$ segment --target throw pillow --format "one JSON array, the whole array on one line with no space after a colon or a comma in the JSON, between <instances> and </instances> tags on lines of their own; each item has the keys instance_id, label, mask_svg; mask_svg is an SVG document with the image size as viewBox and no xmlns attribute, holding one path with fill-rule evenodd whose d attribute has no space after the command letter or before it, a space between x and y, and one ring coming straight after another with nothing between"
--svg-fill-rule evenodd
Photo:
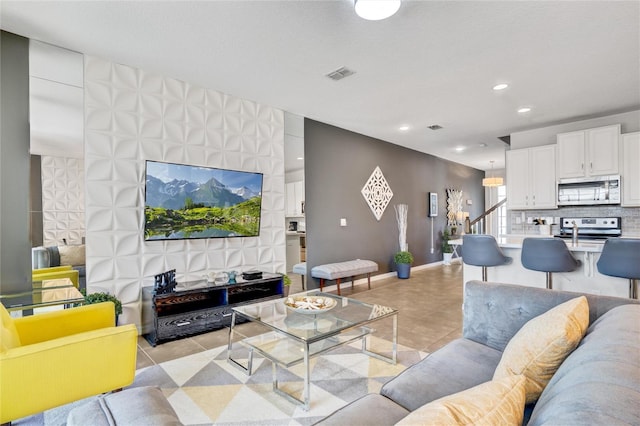
<instances>
[{"instance_id":1,"label":"throw pillow","mask_svg":"<svg viewBox=\"0 0 640 426\"><path fill-rule=\"evenodd\" d=\"M60 255L60 265L69 265L76 266L85 265L85 245L68 245L64 246L59 246L58 248Z\"/></svg>"},{"instance_id":2,"label":"throw pillow","mask_svg":"<svg viewBox=\"0 0 640 426\"><path fill-rule=\"evenodd\" d=\"M430 425L434 424L459 425L522 425L525 402L525 376L510 376L502 379L487 382L461 392L444 397L426 404L411 413L396 424L406 426L413 425Z\"/></svg>"},{"instance_id":3,"label":"throw pillow","mask_svg":"<svg viewBox=\"0 0 640 426\"><path fill-rule=\"evenodd\" d=\"M506 377L510 375L523 375L527 378L526 385L527 403L535 403L553 375L564 360L577 346L587 330L589 321L589 308L587 300L583 295L563 303L532 319L525 324L508 343L493 376L494 380Z\"/></svg>"}]
</instances>

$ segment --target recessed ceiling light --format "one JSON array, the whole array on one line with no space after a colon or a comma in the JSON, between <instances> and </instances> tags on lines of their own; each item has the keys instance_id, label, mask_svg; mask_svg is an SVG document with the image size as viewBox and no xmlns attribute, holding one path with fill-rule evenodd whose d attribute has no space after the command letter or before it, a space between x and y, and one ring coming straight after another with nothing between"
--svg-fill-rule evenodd
<instances>
[{"instance_id":1,"label":"recessed ceiling light","mask_svg":"<svg viewBox=\"0 0 640 426\"><path fill-rule=\"evenodd\" d=\"M398 129L403 132L405 132L409 130L410 128L411 127L407 125L403 125L398 128Z\"/></svg>"},{"instance_id":2,"label":"recessed ceiling light","mask_svg":"<svg viewBox=\"0 0 640 426\"><path fill-rule=\"evenodd\" d=\"M493 89L494 91L498 91L506 89L508 86L508 84L502 83L494 86Z\"/></svg>"},{"instance_id":3,"label":"recessed ceiling light","mask_svg":"<svg viewBox=\"0 0 640 426\"><path fill-rule=\"evenodd\" d=\"M485 143L479 143L479 147L485 148L486 146L487 148L487 144Z\"/></svg>"},{"instance_id":4,"label":"recessed ceiling light","mask_svg":"<svg viewBox=\"0 0 640 426\"><path fill-rule=\"evenodd\" d=\"M466 148L462 146L459 146L455 148L456 153L457 152L461 152L465 150Z\"/></svg>"},{"instance_id":5,"label":"recessed ceiling light","mask_svg":"<svg viewBox=\"0 0 640 426\"><path fill-rule=\"evenodd\" d=\"M522 107L517 110L518 113L526 113L531 111L531 108L529 107Z\"/></svg>"},{"instance_id":6,"label":"recessed ceiling light","mask_svg":"<svg viewBox=\"0 0 640 426\"><path fill-rule=\"evenodd\" d=\"M302 160L305 158L303 157L297 157L297 160Z\"/></svg>"},{"instance_id":7,"label":"recessed ceiling light","mask_svg":"<svg viewBox=\"0 0 640 426\"><path fill-rule=\"evenodd\" d=\"M355 0L354 3L356 14L362 18L368 20L380 20L388 18L397 12L400 7L401 0Z\"/></svg>"}]
</instances>

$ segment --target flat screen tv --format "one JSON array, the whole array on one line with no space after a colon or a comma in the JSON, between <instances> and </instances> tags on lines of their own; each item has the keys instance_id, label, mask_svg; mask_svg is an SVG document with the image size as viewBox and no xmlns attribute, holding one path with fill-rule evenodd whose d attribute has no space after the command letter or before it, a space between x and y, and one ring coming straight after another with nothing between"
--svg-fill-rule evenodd
<instances>
[{"instance_id":1,"label":"flat screen tv","mask_svg":"<svg viewBox=\"0 0 640 426\"><path fill-rule=\"evenodd\" d=\"M259 237L260 227L263 173L248 172L151 161L147 160L146 165L145 208L145 240L166 240L239 237Z\"/></svg>"}]
</instances>

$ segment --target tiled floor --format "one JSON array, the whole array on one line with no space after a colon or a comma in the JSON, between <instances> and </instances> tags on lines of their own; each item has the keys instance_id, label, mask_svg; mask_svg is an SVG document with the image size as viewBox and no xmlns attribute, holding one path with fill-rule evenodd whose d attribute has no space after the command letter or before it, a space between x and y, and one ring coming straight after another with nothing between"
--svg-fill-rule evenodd
<instances>
[{"instance_id":1,"label":"tiled floor","mask_svg":"<svg viewBox=\"0 0 640 426\"><path fill-rule=\"evenodd\" d=\"M440 265L417 271L412 271L410 280L391 278L372 282L372 289L368 290L366 284L358 285L352 290L349 282L341 286L343 296L351 297L367 302L390 306L399 310L398 323L398 339L400 344L426 352L432 352L452 340L461 336L462 322L462 266L459 262L447 266ZM138 347L137 369L221 346L227 343L228 335L228 327L220 330L158 345L154 348L143 338L139 336ZM302 290L299 275L291 274L292 282L291 294ZM387 328L382 324L378 328L381 337L385 337L383 330Z\"/></svg>"}]
</instances>

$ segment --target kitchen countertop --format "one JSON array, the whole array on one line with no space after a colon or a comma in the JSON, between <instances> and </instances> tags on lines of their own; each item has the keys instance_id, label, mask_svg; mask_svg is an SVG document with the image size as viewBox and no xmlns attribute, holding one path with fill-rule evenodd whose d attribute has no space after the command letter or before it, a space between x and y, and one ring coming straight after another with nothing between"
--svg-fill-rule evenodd
<instances>
[{"instance_id":1,"label":"kitchen countertop","mask_svg":"<svg viewBox=\"0 0 640 426\"><path fill-rule=\"evenodd\" d=\"M601 253L605 240L579 240L577 246L573 246L570 239L562 239L567 245L569 251L576 252L582 252ZM540 235L514 236L507 236L495 238L500 248L521 249L523 239L531 237L537 238L544 237ZM462 245L463 240L460 238L454 240L450 240L448 244L459 246L457 245Z\"/></svg>"}]
</instances>

